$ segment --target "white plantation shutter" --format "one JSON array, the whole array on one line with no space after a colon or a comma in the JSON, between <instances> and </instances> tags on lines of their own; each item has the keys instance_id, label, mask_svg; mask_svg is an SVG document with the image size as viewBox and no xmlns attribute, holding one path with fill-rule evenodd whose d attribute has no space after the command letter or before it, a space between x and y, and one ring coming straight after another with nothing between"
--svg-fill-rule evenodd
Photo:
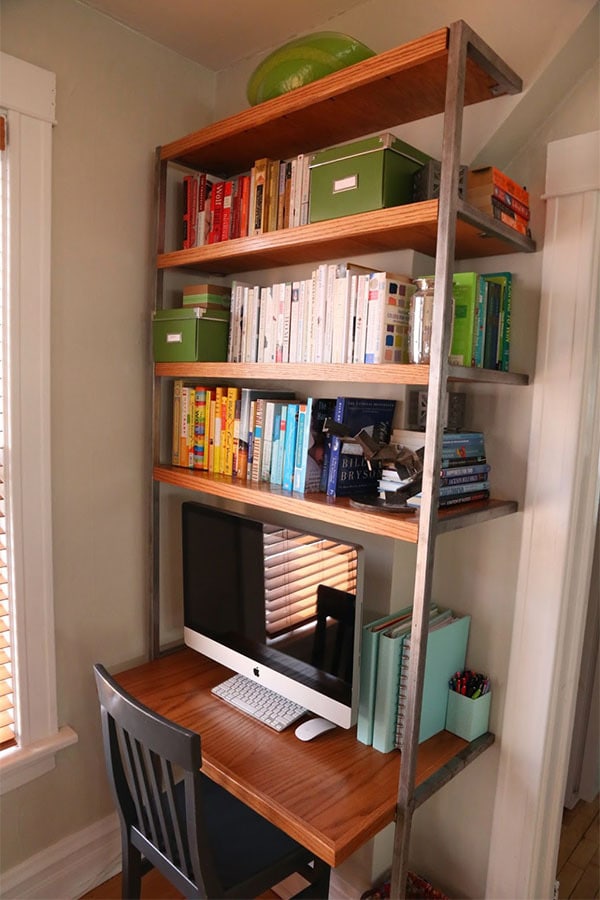
<instances>
[{"instance_id":1,"label":"white plantation shutter","mask_svg":"<svg viewBox=\"0 0 600 900\"><path fill-rule=\"evenodd\" d=\"M274 637L303 623L307 623L316 618L317 589L321 583L352 593L356 593L357 553L353 546L278 526L264 526L266 631L268 637Z\"/></svg>"},{"instance_id":2,"label":"white plantation shutter","mask_svg":"<svg viewBox=\"0 0 600 900\"><path fill-rule=\"evenodd\" d=\"M9 559L6 506L5 477L5 368L6 352L5 343L6 331L5 326L6 320L5 299L3 295L0 307L0 748L14 741L14 703L12 669L12 653L9 576L8 563ZM5 147L5 118L0 114L0 283L5 284L5 269L7 265L7 167Z\"/></svg>"}]
</instances>

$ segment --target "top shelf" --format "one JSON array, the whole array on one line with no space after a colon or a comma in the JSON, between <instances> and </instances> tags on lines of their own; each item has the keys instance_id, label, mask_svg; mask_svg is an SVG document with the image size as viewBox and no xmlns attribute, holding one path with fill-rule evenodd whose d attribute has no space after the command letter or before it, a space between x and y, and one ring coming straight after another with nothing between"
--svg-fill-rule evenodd
<instances>
[{"instance_id":1,"label":"top shelf","mask_svg":"<svg viewBox=\"0 0 600 900\"><path fill-rule=\"evenodd\" d=\"M428 35L370 58L201 129L160 148L160 160L178 162L225 175L238 173L251 167L256 159L264 156L266 147L271 157L283 159L444 112L449 28L442 28ZM464 104L469 105L521 90L521 80L487 49L487 61L478 49L479 38L473 34L467 61Z\"/></svg>"}]
</instances>

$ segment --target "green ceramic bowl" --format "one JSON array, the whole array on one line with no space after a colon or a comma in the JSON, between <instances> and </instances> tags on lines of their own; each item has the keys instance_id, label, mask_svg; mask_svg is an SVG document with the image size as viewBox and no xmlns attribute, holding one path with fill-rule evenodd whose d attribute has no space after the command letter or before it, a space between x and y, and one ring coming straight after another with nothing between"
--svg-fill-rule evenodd
<instances>
[{"instance_id":1,"label":"green ceramic bowl","mask_svg":"<svg viewBox=\"0 0 600 900\"><path fill-rule=\"evenodd\" d=\"M287 43L272 53L258 65L250 77L247 88L247 99L252 106L319 79L333 72L375 55L373 51L360 42L347 35L335 32L318 32L294 40Z\"/></svg>"}]
</instances>

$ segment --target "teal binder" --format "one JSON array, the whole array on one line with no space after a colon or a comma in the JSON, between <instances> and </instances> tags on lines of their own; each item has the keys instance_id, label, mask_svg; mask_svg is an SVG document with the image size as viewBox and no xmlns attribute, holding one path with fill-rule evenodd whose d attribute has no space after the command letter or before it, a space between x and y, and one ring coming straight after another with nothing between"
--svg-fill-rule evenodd
<instances>
[{"instance_id":1,"label":"teal binder","mask_svg":"<svg viewBox=\"0 0 600 900\"><path fill-rule=\"evenodd\" d=\"M405 642L410 643L410 633L412 626L412 615L408 623L395 625L383 632L380 639L378 668L377 672L372 746L383 754L392 751L396 746L396 737L401 673L404 657ZM437 607L433 606L428 613L432 622L451 617L451 610L440 613Z\"/></svg>"},{"instance_id":2,"label":"teal binder","mask_svg":"<svg viewBox=\"0 0 600 900\"><path fill-rule=\"evenodd\" d=\"M424 674L419 743L443 730L445 726L448 698L448 683L453 674L464 669L466 656L471 616L450 617L443 621L432 621L429 632ZM410 638L405 642L402 663L400 695L397 712L397 723L396 746L402 749L404 734L404 712L402 686L406 681L410 649Z\"/></svg>"},{"instance_id":3,"label":"teal binder","mask_svg":"<svg viewBox=\"0 0 600 900\"><path fill-rule=\"evenodd\" d=\"M395 745L398 699L402 654L402 650L405 638L409 635L412 624L412 616L409 621L400 627L394 627L382 633L379 645L379 655L376 680L375 703L373 722L373 733L372 744L375 750L386 753L394 749Z\"/></svg>"},{"instance_id":4,"label":"teal binder","mask_svg":"<svg viewBox=\"0 0 600 900\"><path fill-rule=\"evenodd\" d=\"M382 617L363 626L361 641L359 705L357 724L357 739L364 744L371 745L373 734L373 723L379 644L381 635L386 628L403 617L409 617L412 613L412 605L395 613Z\"/></svg>"}]
</instances>

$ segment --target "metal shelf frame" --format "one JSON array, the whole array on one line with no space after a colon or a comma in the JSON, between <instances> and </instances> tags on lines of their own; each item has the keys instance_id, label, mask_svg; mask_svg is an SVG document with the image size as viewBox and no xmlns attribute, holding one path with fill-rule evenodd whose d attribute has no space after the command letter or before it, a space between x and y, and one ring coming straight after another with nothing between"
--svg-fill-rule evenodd
<instances>
[{"instance_id":1,"label":"metal shelf frame","mask_svg":"<svg viewBox=\"0 0 600 900\"><path fill-rule=\"evenodd\" d=\"M487 380L498 383L527 384L527 376L502 373L485 373L448 365L452 322L452 281L458 232L464 243L465 229L491 236L491 246L532 252L536 245L458 199L463 106L502 94L521 92L521 80L462 20L428 36L291 93L288 99L277 98L156 150L157 193L155 294L157 307L161 307L166 269L182 267L208 272L231 272L312 258L324 239L322 254L336 248L334 231L327 224L252 238L245 238L199 250L166 252L164 243L168 164L177 161L208 169L221 158L230 171L262 154L267 138L274 141L273 153L284 158L305 149L306 127L338 104L339 111L323 129L332 128L330 143L410 120L416 100L398 113L398 122L393 122L393 99L415 93L401 90L406 83L420 86L420 65L429 81L423 89L423 116L444 110L440 196L434 207L414 208L416 231L405 238L412 241L425 220L433 235L436 259L431 366L419 368L415 382L428 385L428 409L422 497L418 528L411 536L393 533L389 536L416 541L417 547L406 715L406 738L398 784L391 889L391 898L404 897L413 812L494 741L489 733L469 746L462 757L429 780L426 789L414 789L428 629L426 610L430 603L437 536L449 530L516 511L514 502L450 518L438 515L439 479L445 397L448 381ZM160 461L162 379L176 377L224 377L228 379L262 378L342 380L396 384L408 383L408 374L385 367L360 374L365 367L336 367L336 372L310 366L301 371L283 366L277 373L264 366L236 368L231 364L182 364L178 366L154 366L152 439L153 477L150 546L150 651L153 659L160 655L160 482L252 504L267 505L263 494L233 484L175 472ZM367 231L373 248L380 239L392 243L410 227L411 209L402 212L384 211L356 222L344 221L342 231L350 244ZM376 110L374 120L370 104L362 102L377 80L387 105ZM302 500L281 498L282 511L302 515ZM348 525L347 514L342 506L326 520ZM304 515L314 518L320 514L307 502ZM382 534L366 518L358 526ZM470 235L463 249L468 257L474 244ZM343 113L343 103L356 110L356 117ZM317 128L310 140L322 133Z\"/></svg>"}]
</instances>

